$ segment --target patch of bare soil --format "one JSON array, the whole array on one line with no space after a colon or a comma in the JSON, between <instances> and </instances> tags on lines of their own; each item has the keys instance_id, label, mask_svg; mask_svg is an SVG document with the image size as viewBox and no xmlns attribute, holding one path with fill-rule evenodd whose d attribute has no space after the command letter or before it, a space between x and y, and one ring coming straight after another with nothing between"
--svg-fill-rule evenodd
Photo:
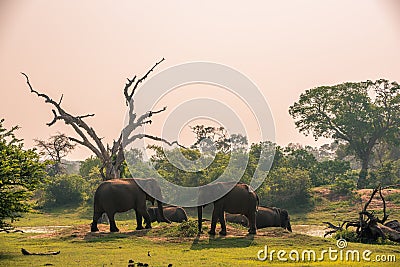
<instances>
[{"instance_id":1,"label":"patch of bare soil","mask_svg":"<svg viewBox=\"0 0 400 267\"><path fill-rule=\"evenodd\" d=\"M387 200L387 196L393 194L398 193L396 194L400 193L400 189L384 189L383 191L382 189L382 194L385 199L386 203L386 207L390 209L400 209L400 207L392 202ZM373 210L381 210L383 206L382 201L379 195L380 194L376 194L372 200L368 207L368 209ZM363 204L367 202L369 199L372 193L373 189L362 189L357 191L360 194L362 201Z\"/></svg>"},{"instance_id":2,"label":"patch of bare soil","mask_svg":"<svg viewBox=\"0 0 400 267\"><path fill-rule=\"evenodd\" d=\"M118 233L109 233L109 225L102 224L98 224L99 232L90 233L90 224L85 225L78 225L67 227L60 227L56 229L58 230L29 236L28 238L51 238L74 239L87 240L85 241L101 238L109 238L121 236L122 237L141 237L154 242L178 242L191 241L195 238L199 240L206 240L211 237L206 232L198 237L187 237L169 236L165 234L169 232L169 229L175 226L165 224L161 225L157 225L151 229L136 230L130 231L120 226L121 231ZM291 233L278 227L269 228L259 229L256 236L271 237L289 237ZM227 224L227 236L222 238L242 237L245 238L249 236L246 228L239 226L238 227ZM219 237L218 233L220 229L218 224L216 229L217 233L216 237ZM203 224L210 227L209 222Z\"/></svg>"},{"instance_id":3,"label":"patch of bare soil","mask_svg":"<svg viewBox=\"0 0 400 267\"><path fill-rule=\"evenodd\" d=\"M339 195L328 188L317 187L313 189L314 193L319 196L334 202L350 200L350 196ZM400 209L400 207L394 203L386 199L387 196L396 193L400 193L400 189L386 189L382 190L382 194L386 201L387 208L392 209ZM365 204L369 199L372 193L373 189L361 189L356 192L361 198L363 204ZM382 209L382 201L380 198L379 194L376 194L368 207L373 210Z\"/></svg>"},{"instance_id":4,"label":"patch of bare soil","mask_svg":"<svg viewBox=\"0 0 400 267\"><path fill-rule=\"evenodd\" d=\"M343 201L351 199L349 198L351 197L347 196L340 195L334 192L328 188L316 187L318 188L313 188L313 191L319 196L329 200L330 201Z\"/></svg>"}]
</instances>

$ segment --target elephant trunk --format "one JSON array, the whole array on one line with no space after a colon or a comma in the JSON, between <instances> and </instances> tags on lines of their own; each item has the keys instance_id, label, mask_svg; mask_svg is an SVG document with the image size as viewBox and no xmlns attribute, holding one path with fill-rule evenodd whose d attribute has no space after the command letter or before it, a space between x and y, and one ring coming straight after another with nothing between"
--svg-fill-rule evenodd
<instances>
[{"instance_id":1,"label":"elephant trunk","mask_svg":"<svg viewBox=\"0 0 400 267\"><path fill-rule=\"evenodd\" d=\"M287 222L287 227L286 227L289 232L292 232L292 228L291 227L290 221Z\"/></svg>"},{"instance_id":2,"label":"elephant trunk","mask_svg":"<svg viewBox=\"0 0 400 267\"><path fill-rule=\"evenodd\" d=\"M157 217L157 221L160 222L164 222L171 223L171 221L170 221L166 218L165 218L163 210L163 206L161 201L157 200L157 205L158 207L156 217Z\"/></svg>"}]
</instances>

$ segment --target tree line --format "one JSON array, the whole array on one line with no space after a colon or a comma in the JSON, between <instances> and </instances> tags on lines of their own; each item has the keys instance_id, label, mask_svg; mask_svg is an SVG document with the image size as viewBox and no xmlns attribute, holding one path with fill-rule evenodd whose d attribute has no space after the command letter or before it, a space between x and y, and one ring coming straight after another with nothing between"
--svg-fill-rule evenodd
<instances>
[{"instance_id":1,"label":"tree line","mask_svg":"<svg viewBox=\"0 0 400 267\"><path fill-rule=\"evenodd\" d=\"M189 148L180 147L164 151L159 145L149 147L154 153L149 163L142 160L141 150L133 150L123 153L127 146L138 139L146 138L166 143L170 145L177 142L146 134L135 134L135 130L153 121L151 116L165 111L167 107L142 114L137 114L134 108L134 95L139 86L164 59L161 59L140 78L134 77L129 79L122 90L125 102L129 110L129 123L111 144L105 144L93 127L88 124L85 120L95 114L73 115L62 107L63 95L58 102L33 87L27 75L23 73L30 92L52 106L53 120L47 124L51 126L60 121L71 127L76 133L77 137L60 134L56 139L46 141L36 140L41 152L51 157L46 161L40 160L40 153L33 149L25 149L21 140L15 137L14 132L18 127L7 130L2 126L4 119L0 121L0 226L6 226L5 218L13 220L29 208L29 194L46 183L48 189L53 185L53 193L49 193L49 197L67 192L66 187L71 187L69 196L78 191L85 191L86 196L78 193L76 199L84 200L90 198L90 190L102 180L130 176L148 176L157 172L170 181L187 186L207 183L215 179L226 170L227 164L232 160L234 166L229 170L233 175L240 170L244 170L241 180L246 183L251 179L259 160L261 150L266 149L275 155L270 171L266 166L261 166L260 170L265 171L266 179L259 189L259 194L267 196L264 204L285 203L306 203L309 199L309 189L314 186L331 185L339 192L349 193L355 188L372 187L378 183L387 184L399 182L400 98L400 87L398 83L382 79L378 80L353 83L348 82L331 86L322 86L310 89L301 94L299 100L289 107L289 111L298 130L306 135L311 134L316 138L327 137L333 139L333 143L317 148L304 147L291 144L284 148L265 140L248 146L246 137L239 134L228 136L223 127L212 127L201 125L194 126L192 130L196 137L196 142ZM75 145L85 146L93 152L94 156L81 163L80 173L73 176L64 173L61 160ZM209 153L215 155L213 162L204 170L183 173L180 169L170 164L167 157L174 157L181 153L188 159L199 159L201 155ZM48 148L60 149L55 153ZM247 164L243 163L245 158L249 159Z\"/></svg>"}]
</instances>

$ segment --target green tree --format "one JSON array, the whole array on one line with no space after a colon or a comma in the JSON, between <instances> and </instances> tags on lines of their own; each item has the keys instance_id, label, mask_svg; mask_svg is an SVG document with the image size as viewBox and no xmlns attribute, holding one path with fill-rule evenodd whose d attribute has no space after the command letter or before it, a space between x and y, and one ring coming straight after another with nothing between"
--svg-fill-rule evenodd
<instances>
[{"instance_id":1,"label":"green tree","mask_svg":"<svg viewBox=\"0 0 400 267\"><path fill-rule=\"evenodd\" d=\"M83 177L89 177L90 173L94 170L92 169L95 168L98 170L101 168L102 164L101 160L100 159L96 157L91 156L80 163L79 174ZM99 172L99 176L101 176L100 171Z\"/></svg>"},{"instance_id":2,"label":"green tree","mask_svg":"<svg viewBox=\"0 0 400 267\"><path fill-rule=\"evenodd\" d=\"M296 127L302 132L307 135L311 133L315 138L324 137L336 139L347 143L350 151L360 160L361 164L357 185L358 188L365 188L369 165L374 146L377 142L383 139L394 143L398 140L394 137L398 134L400 126L400 87L398 83L382 79L374 82L370 81L354 83L349 82L332 86L323 86L311 89L300 95L300 99L290 107L289 113L295 120Z\"/></svg>"},{"instance_id":3,"label":"green tree","mask_svg":"<svg viewBox=\"0 0 400 267\"><path fill-rule=\"evenodd\" d=\"M74 174L72 175L58 175L54 177L45 189L45 206L61 206L71 204L75 205L81 203L85 200L89 199L90 186L87 180L86 180L79 175Z\"/></svg>"},{"instance_id":4,"label":"green tree","mask_svg":"<svg viewBox=\"0 0 400 267\"><path fill-rule=\"evenodd\" d=\"M45 164L40 162L39 156L34 149L24 150L22 141L15 137L14 132L19 127L14 127L7 131L3 126L4 119L0 119L0 124L0 229L11 224L5 221L10 219L11 223L17 218L20 217L20 213L29 211L30 205L28 202L32 191L36 189L44 180L45 176Z\"/></svg>"},{"instance_id":5,"label":"green tree","mask_svg":"<svg viewBox=\"0 0 400 267\"><path fill-rule=\"evenodd\" d=\"M38 139L34 140L39 148L44 154L48 156L52 163L48 173L51 177L59 174L65 173L66 171L61 160L65 157L75 148L76 144L73 144L70 140L66 135L61 133L57 133L56 135L50 137L47 141Z\"/></svg>"},{"instance_id":6,"label":"green tree","mask_svg":"<svg viewBox=\"0 0 400 267\"><path fill-rule=\"evenodd\" d=\"M317 161L314 156L314 155L302 147L300 146L296 147L290 146L290 143L285 149L286 154L287 162L288 165L293 168L297 168L307 170L311 169L312 167L316 165Z\"/></svg>"},{"instance_id":7,"label":"green tree","mask_svg":"<svg viewBox=\"0 0 400 267\"><path fill-rule=\"evenodd\" d=\"M387 161L383 163L380 167L376 169L371 171L369 174L369 178L370 186L372 187L376 186L375 187L379 184L383 185L381 186L386 186L396 184L400 182L400 176L399 178L400 170L400 160L397 161Z\"/></svg>"},{"instance_id":8,"label":"green tree","mask_svg":"<svg viewBox=\"0 0 400 267\"><path fill-rule=\"evenodd\" d=\"M311 181L313 186L318 186L331 184L335 181L337 177L342 176L347 172L351 171L350 162L346 161L338 160L325 160L327 161L317 162L310 170L310 175Z\"/></svg>"},{"instance_id":9,"label":"green tree","mask_svg":"<svg viewBox=\"0 0 400 267\"><path fill-rule=\"evenodd\" d=\"M286 208L295 207L299 205L305 205L309 204L310 194L309 190L311 185L308 171L294 168L278 167L271 171L259 190L259 193L262 204L273 206L277 206Z\"/></svg>"}]
</instances>

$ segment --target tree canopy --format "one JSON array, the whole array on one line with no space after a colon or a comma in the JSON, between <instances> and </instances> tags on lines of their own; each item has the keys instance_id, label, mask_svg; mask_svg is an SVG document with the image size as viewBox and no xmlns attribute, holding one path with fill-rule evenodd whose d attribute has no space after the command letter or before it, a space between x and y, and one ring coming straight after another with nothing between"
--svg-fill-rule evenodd
<instances>
[{"instance_id":1,"label":"tree canopy","mask_svg":"<svg viewBox=\"0 0 400 267\"><path fill-rule=\"evenodd\" d=\"M30 192L36 189L43 181L45 177L45 164L40 162L38 154L32 149L24 150L22 141L17 139L13 132L19 128L17 126L8 130L3 127L4 118L0 122L0 228L1 228L11 225L5 220L10 219L12 223L14 219L20 216L19 213L28 211L30 207L29 203L27 201L30 195Z\"/></svg>"},{"instance_id":2,"label":"tree canopy","mask_svg":"<svg viewBox=\"0 0 400 267\"><path fill-rule=\"evenodd\" d=\"M50 166L49 174L52 176L66 172L61 160L65 157L75 148L76 144L72 143L66 135L62 133L58 133L50 137L47 141L38 139L33 140L36 142L38 148L47 156L51 159L52 163L51 168Z\"/></svg>"},{"instance_id":3,"label":"tree canopy","mask_svg":"<svg viewBox=\"0 0 400 267\"><path fill-rule=\"evenodd\" d=\"M390 82L387 80L381 79L376 81L356 82L348 82L331 86L323 86L310 89L300 95L300 99L291 106L289 110L290 115L295 119L295 123L297 128L306 135L311 134L317 139L320 137L325 137L343 141L347 144L349 149L361 162L361 168L357 184L358 189L364 187L366 182L366 178L368 173L368 165L372 155L374 146L381 140L386 140L392 143L398 143L396 136L399 132L400 122L400 85L396 82Z\"/></svg>"}]
</instances>

